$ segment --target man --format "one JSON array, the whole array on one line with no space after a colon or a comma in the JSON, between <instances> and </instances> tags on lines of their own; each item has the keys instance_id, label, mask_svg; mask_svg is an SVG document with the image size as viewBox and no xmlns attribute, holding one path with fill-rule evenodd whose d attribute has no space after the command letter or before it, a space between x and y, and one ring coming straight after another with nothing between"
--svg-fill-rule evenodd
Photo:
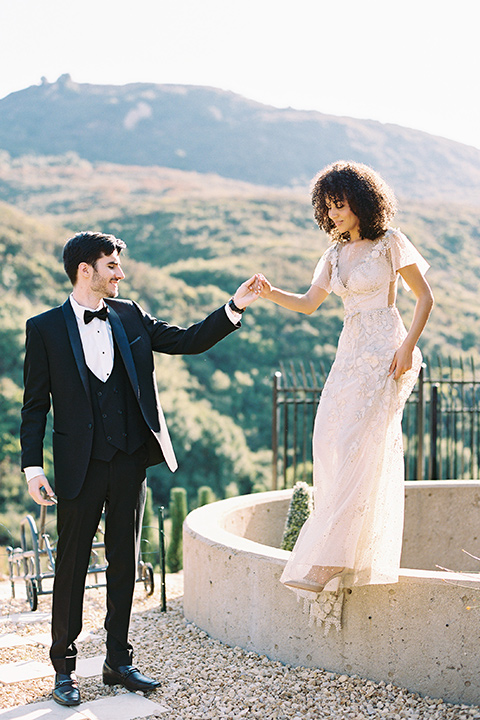
<instances>
[{"instance_id":1,"label":"man","mask_svg":"<svg viewBox=\"0 0 480 720\"><path fill-rule=\"evenodd\" d=\"M128 636L145 494L145 468L163 461L175 472L177 464L157 394L152 351L174 354L194 354L204 352L240 326L241 312L258 297L259 285L254 276L240 286L228 304L186 330L155 319L130 300L117 300L118 284L124 277L119 256L126 243L109 234L83 232L68 240L63 251L64 266L74 289L63 305L27 320L24 377L25 388L21 430L22 460L31 495L38 504L52 505L55 496L43 470L43 444L47 414L53 406L53 446L58 538L52 610L52 643L50 655L56 673L53 696L58 704L70 706L81 703L75 672L76 652L75 641L81 629L83 597L92 541L105 506L105 548L107 563L106 659L103 669L104 684L120 684L131 690L149 691L160 684L140 673L132 664L132 649Z\"/></svg>"}]
</instances>

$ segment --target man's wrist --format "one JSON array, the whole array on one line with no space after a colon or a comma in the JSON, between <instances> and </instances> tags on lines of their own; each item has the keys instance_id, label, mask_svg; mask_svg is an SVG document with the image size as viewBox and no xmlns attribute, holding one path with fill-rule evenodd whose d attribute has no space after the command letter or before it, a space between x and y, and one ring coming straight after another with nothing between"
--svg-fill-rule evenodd
<instances>
[{"instance_id":1,"label":"man's wrist","mask_svg":"<svg viewBox=\"0 0 480 720\"><path fill-rule=\"evenodd\" d=\"M227 302L224 306L224 308L225 312L228 318L235 326L239 326L241 324L242 316L240 313L233 312L230 307L228 303Z\"/></svg>"},{"instance_id":2,"label":"man's wrist","mask_svg":"<svg viewBox=\"0 0 480 720\"><path fill-rule=\"evenodd\" d=\"M236 304L233 297L232 296L228 302L228 305L232 311L239 314L243 314L245 310L245 308L239 308Z\"/></svg>"},{"instance_id":3,"label":"man's wrist","mask_svg":"<svg viewBox=\"0 0 480 720\"><path fill-rule=\"evenodd\" d=\"M24 468L25 475L27 483L36 477L41 476L45 477L45 473L43 467L39 466L32 466Z\"/></svg>"}]
</instances>

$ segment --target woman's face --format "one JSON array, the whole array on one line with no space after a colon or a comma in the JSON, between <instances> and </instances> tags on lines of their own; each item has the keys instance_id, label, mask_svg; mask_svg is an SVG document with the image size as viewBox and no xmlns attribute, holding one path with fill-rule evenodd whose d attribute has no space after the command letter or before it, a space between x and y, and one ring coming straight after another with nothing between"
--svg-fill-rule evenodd
<instances>
[{"instance_id":1,"label":"woman's face","mask_svg":"<svg viewBox=\"0 0 480 720\"><path fill-rule=\"evenodd\" d=\"M334 224L339 233L342 234L349 232L351 241L360 237L359 232L359 219L351 210L347 200L338 201L328 198L326 200L326 205L328 209L328 215Z\"/></svg>"}]
</instances>

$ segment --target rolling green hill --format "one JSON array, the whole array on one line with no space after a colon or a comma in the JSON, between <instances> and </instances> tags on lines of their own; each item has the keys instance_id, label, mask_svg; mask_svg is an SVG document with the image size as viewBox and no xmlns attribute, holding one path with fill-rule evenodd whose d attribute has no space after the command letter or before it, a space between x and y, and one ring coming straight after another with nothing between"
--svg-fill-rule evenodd
<instances>
[{"instance_id":1,"label":"rolling green hill","mask_svg":"<svg viewBox=\"0 0 480 720\"><path fill-rule=\"evenodd\" d=\"M275 284L297 292L308 287L316 261L329 242L314 224L308 198L295 191L263 189L219 178L166 169L93 165L77 157L15 160L0 157L0 197L8 202L0 203L0 428L2 443L0 451L0 522L11 522L30 505L18 468L18 442L24 319L62 301L70 290L60 262L62 244L75 230L100 229L120 235L128 244L123 263L127 278L121 286L121 296L134 298L158 317L183 326L197 320L226 301L239 283L257 271L263 271ZM172 484L184 484L193 500L197 488L207 480L219 497L233 480L241 492L266 486L269 478L271 415L271 378L280 361L301 360L330 364L342 322L339 298L331 296L314 316L300 316L261 300L245 313L242 329L200 357L158 357L157 368L160 392L180 462L180 470L173 476L162 467L151 470L151 479L156 501L165 503ZM428 275L436 297L436 308L420 345L425 355L473 356L479 362L480 314L478 303L480 284L480 209L455 205L402 202L403 208L396 221L433 265ZM413 299L401 289L399 303L407 325L413 311Z\"/></svg>"}]
</instances>

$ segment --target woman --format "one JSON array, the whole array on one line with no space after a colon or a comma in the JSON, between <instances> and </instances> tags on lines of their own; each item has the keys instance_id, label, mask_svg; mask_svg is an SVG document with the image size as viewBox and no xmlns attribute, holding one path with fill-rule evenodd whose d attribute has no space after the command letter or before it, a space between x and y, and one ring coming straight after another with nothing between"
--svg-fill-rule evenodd
<instances>
[{"instance_id":1,"label":"woman","mask_svg":"<svg viewBox=\"0 0 480 720\"><path fill-rule=\"evenodd\" d=\"M370 167L356 163L337 162L323 170L313 183L312 200L317 225L331 236L332 243L319 261L309 290L304 294L293 294L272 286L264 276L261 296L291 310L310 314L320 306L332 290L343 299L345 316L336 356L322 393L316 417L313 439L314 473L314 511L303 527L281 579L286 586L315 593L345 587L397 581L403 528L404 474L401 421L404 404L414 385L420 369L422 357L416 344L425 326L433 304L431 289L424 277L429 265L400 231L388 227L396 209L394 193ZM410 329L406 331L395 305L398 274L415 295L416 305Z\"/></svg>"}]
</instances>

